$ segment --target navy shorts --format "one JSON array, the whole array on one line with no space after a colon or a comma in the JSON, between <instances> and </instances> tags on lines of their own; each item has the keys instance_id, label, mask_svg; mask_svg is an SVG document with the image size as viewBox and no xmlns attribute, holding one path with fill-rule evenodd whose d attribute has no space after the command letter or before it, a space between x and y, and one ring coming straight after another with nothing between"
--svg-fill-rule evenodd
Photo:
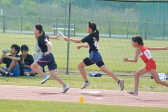
<instances>
[{"instance_id":1,"label":"navy shorts","mask_svg":"<svg viewBox=\"0 0 168 112\"><path fill-rule=\"evenodd\" d=\"M83 62L84 62L86 66L91 66L89 65L95 64L99 67L100 67L104 65L104 62L103 62L101 54L97 51L91 51L90 54L90 56L84 59Z\"/></svg>"},{"instance_id":2,"label":"navy shorts","mask_svg":"<svg viewBox=\"0 0 168 112\"><path fill-rule=\"evenodd\" d=\"M55 61L52 53L48 54L50 55L43 56L45 55L43 53L42 58L37 60L36 62L42 67L46 66L47 64L49 71L52 70L56 69L57 67L57 65Z\"/></svg>"}]
</instances>

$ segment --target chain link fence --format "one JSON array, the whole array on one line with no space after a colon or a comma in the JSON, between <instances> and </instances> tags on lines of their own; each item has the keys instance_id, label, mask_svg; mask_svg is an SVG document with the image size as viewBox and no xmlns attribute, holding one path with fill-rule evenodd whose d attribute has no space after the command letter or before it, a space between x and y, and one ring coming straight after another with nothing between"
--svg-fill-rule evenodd
<instances>
[{"instance_id":1,"label":"chain link fence","mask_svg":"<svg viewBox=\"0 0 168 112\"><path fill-rule=\"evenodd\" d=\"M134 35L143 35L141 36L145 39L166 40L168 39L168 23L159 23L143 22L145 23L139 22L126 22L106 21L94 21L97 23L100 34L101 37L114 38L130 38ZM5 16L0 16L0 32L3 33L15 33L30 34L34 33L32 31L33 26L37 23L42 23L45 29L44 30L50 35L56 35L57 33L57 31L62 31L66 36L68 33L68 28L67 19L54 18L36 17L23 17ZM76 19L72 19L71 21L70 30L70 35L73 36L86 36L86 26L89 20Z\"/></svg>"}]
</instances>

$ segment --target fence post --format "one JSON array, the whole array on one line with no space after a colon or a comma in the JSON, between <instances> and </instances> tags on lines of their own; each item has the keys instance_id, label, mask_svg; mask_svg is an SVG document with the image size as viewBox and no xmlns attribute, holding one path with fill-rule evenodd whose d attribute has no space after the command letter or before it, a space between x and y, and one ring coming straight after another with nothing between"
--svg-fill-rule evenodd
<instances>
[{"instance_id":1,"label":"fence post","mask_svg":"<svg viewBox=\"0 0 168 112\"><path fill-rule=\"evenodd\" d=\"M129 22L128 20L127 29L127 40L128 38L128 32L129 26Z\"/></svg>"},{"instance_id":2,"label":"fence post","mask_svg":"<svg viewBox=\"0 0 168 112\"><path fill-rule=\"evenodd\" d=\"M66 35L66 27L67 23L66 25L67 21L66 23L66 17L65 19L64 23L65 21L64 26L64 35Z\"/></svg>"},{"instance_id":3,"label":"fence post","mask_svg":"<svg viewBox=\"0 0 168 112\"><path fill-rule=\"evenodd\" d=\"M55 34L56 36L57 29L58 25L57 27L58 23L58 18L56 18L56 27Z\"/></svg>"},{"instance_id":4,"label":"fence post","mask_svg":"<svg viewBox=\"0 0 168 112\"><path fill-rule=\"evenodd\" d=\"M166 26L165 28L166 24L165 26L166 20L166 3L164 3L164 10L165 8L164 13L164 17L163 30L163 39L164 41L165 34L165 30Z\"/></svg>"},{"instance_id":5,"label":"fence post","mask_svg":"<svg viewBox=\"0 0 168 112\"><path fill-rule=\"evenodd\" d=\"M40 16L39 18L39 24L40 22Z\"/></svg>"},{"instance_id":6,"label":"fence post","mask_svg":"<svg viewBox=\"0 0 168 112\"><path fill-rule=\"evenodd\" d=\"M23 21L23 17L21 17L21 35L22 33L22 27Z\"/></svg>"},{"instance_id":7,"label":"fence post","mask_svg":"<svg viewBox=\"0 0 168 112\"><path fill-rule=\"evenodd\" d=\"M55 24L53 28L54 28L54 36L55 34L56 27L57 17L55 20Z\"/></svg>"},{"instance_id":8,"label":"fence post","mask_svg":"<svg viewBox=\"0 0 168 112\"><path fill-rule=\"evenodd\" d=\"M147 38L146 39L147 34L147 23L146 21L145 30L145 41Z\"/></svg>"},{"instance_id":9,"label":"fence post","mask_svg":"<svg viewBox=\"0 0 168 112\"><path fill-rule=\"evenodd\" d=\"M67 58L66 71L67 76L69 73L69 64L70 50L70 42L68 42L67 45ZM71 0L69 0L69 14L68 27L68 38L70 38L70 27L71 13Z\"/></svg>"},{"instance_id":10,"label":"fence post","mask_svg":"<svg viewBox=\"0 0 168 112\"><path fill-rule=\"evenodd\" d=\"M55 19L54 31L54 35L56 35L57 25L58 19L57 21L58 18Z\"/></svg>"},{"instance_id":11,"label":"fence post","mask_svg":"<svg viewBox=\"0 0 168 112\"><path fill-rule=\"evenodd\" d=\"M110 28L108 29L110 29L109 34L110 39L111 37L111 22L112 24L111 20L109 26L110 24Z\"/></svg>"},{"instance_id":12,"label":"fence post","mask_svg":"<svg viewBox=\"0 0 168 112\"><path fill-rule=\"evenodd\" d=\"M3 17L3 33L5 33L6 25L6 19L5 21L6 17L4 15Z\"/></svg>"},{"instance_id":13,"label":"fence post","mask_svg":"<svg viewBox=\"0 0 168 112\"><path fill-rule=\"evenodd\" d=\"M74 21L74 36L76 36L75 31L75 18Z\"/></svg>"},{"instance_id":14,"label":"fence post","mask_svg":"<svg viewBox=\"0 0 168 112\"><path fill-rule=\"evenodd\" d=\"M164 40L165 32L165 21L163 24L163 36L162 40Z\"/></svg>"}]
</instances>

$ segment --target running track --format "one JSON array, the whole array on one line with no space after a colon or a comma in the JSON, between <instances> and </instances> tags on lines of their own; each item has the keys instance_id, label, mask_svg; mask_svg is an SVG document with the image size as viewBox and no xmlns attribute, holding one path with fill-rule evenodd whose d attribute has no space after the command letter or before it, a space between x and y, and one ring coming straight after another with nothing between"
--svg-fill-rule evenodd
<instances>
[{"instance_id":1,"label":"running track","mask_svg":"<svg viewBox=\"0 0 168 112\"><path fill-rule=\"evenodd\" d=\"M62 89L62 88L53 87L49 87L21 86L4 85L0 85L0 99L15 99L34 100L39 100L58 101L75 102L79 102L80 97L83 97L85 103L105 104L111 105L115 105L134 106L139 106L158 107L168 107L168 93L156 92L142 92L140 91L138 96L133 96L128 94L127 91L111 90L105 90L91 89L87 89L71 88L66 92L68 93L61 93Z\"/></svg>"}]
</instances>

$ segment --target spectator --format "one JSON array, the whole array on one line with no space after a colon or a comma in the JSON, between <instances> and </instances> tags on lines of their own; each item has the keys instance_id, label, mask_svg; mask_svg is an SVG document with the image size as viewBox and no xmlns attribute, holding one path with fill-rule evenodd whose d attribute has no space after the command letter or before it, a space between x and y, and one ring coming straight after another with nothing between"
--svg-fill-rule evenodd
<instances>
[{"instance_id":1,"label":"spectator","mask_svg":"<svg viewBox=\"0 0 168 112\"><path fill-rule=\"evenodd\" d=\"M11 46L10 54L12 55L8 55L6 54L10 51L6 50L3 50L3 53L0 59L0 64L4 63L5 65L6 63L6 69L5 67L1 67L0 65L0 73L1 71L2 75L7 76L14 76L16 77L20 75L20 68L18 63L21 59L19 55L18 54L20 50L20 47L18 45L14 44Z\"/></svg>"},{"instance_id":2,"label":"spectator","mask_svg":"<svg viewBox=\"0 0 168 112\"><path fill-rule=\"evenodd\" d=\"M26 75L27 76L35 76L35 72L34 72L30 69L30 65L34 62L33 56L29 54L28 53L29 49L27 45L22 45L21 48L21 53L23 54L20 55L21 59L20 68L21 72L20 70L21 74L19 75L24 76Z\"/></svg>"}]
</instances>

